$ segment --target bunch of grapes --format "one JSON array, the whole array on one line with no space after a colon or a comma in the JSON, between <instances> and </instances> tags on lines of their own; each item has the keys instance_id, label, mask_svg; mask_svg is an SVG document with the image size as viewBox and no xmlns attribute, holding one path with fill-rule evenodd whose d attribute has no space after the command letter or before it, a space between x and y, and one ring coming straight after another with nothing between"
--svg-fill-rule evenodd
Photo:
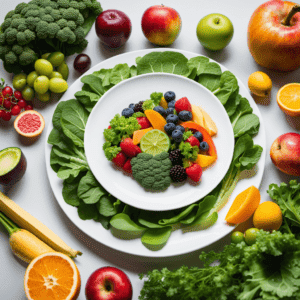
<instances>
[{"instance_id":1,"label":"bunch of grapes","mask_svg":"<svg viewBox=\"0 0 300 300\"><path fill-rule=\"evenodd\" d=\"M0 119L2 119L5 121L10 121L12 116L16 116L19 115L22 110L32 110L33 108L32 104L29 104L23 99L22 94L20 91L13 91L13 89L9 86L5 86L5 82L4 79L0 79L2 80L2 84L0 86Z\"/></svg>"}]
</instances>

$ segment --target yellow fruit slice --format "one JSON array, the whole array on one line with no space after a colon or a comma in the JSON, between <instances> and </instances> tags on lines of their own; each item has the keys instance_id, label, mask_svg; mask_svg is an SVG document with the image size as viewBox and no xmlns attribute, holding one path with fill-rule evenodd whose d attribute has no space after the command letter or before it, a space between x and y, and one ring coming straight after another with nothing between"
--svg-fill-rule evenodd
<instances>
[{"instance_id":1,"label":"yellow fruit slice","mask_svg":"<svg viewBox=\"0 0 300 300\"><path fill-rule=\"evenodd\" d=\"M277 102L281 110L283 111L287 114L291 116L299 116L300 114L300 83L292 83L284 85L282 88L281 87L277 94Z\"/></svg>"},{"instance_id":2,"label":"yellow fruit slice","mask_svg":"<svg viewBox=\"0 0 300 300\"><path fill-rule=\"evenodd\" d=\"M259 205L261 199L259 190L254 186L250 186L250 187L239 194L236 197L225 218L225 220L229 223L234 224L238 224L244 222L251 217Z\"/></svg>"},{"instance_id":3,"label":"yellow fruit slice","mask_svg":"<svg viewBox=\"0 0 300 300\"><path fill-rule=\"evenodd\" d=\"M282 223L282 213L280 207L275 203L271 201L268 201L261 203L256 210L253 217L253 221L254 227L268 231L278 230L280 227Z\"/></svg>"},{"instance_id":4,"label":"yellow fruit slice","mask_svg":"<svg viewBox=\"0 0 300 300\"><path fill-rule=\"evenodd\" d=\"M159 104L161 106L165 109L169 108L168 107L168 104L164 97L163 96Z\"/></svg>"},{"instance_id":5,"label":"yellow fruit slice","mask_svg":"<svg viewBox=\"0 0 300 300\"><path fill-rule=\"evenodd\" d=\"M198 154L197 158L195 162L203 168L210 166L210 165L216 161L217 157L215 156L210 156L206 155Z\"/></svg>"},{"instance_id":6,"label":"yellow fruit slice","mask_svg":"<svg viewBox=\"0 0 300 300\"><path fill-rule=\"evenodd\" d=\"M192 105L192 121L203 127L204 127L204 118L202 112L198 106L192 104L191 107Z\"/></svg>"},{"instance_id":7,"label":"yellow fruit slice","mask_svg":"<svg viewBox=\"0 0 300 300\"><path fill-rule=\"evenodd\" d=\"M29 300L58 300L56 299L65 300L73 300L77 299L80 291L81 281L79 272L75 263L65 254L56 252L52 253L46 253L39 256L32 260L25 272L24 283L25 294Z\"/></svg>"},{"instance_id":8,"label":"yellow fruit slice","mask_svg":"<svg viewBox=\"0 0 300 300\"><path fill-rule=\"evenodd\" d=\"M215 123L207 112L200 106L198 106L202 113L203 117L204 124L204 128L207 130L210 135L211 136L212 136L216 135L218 130L216 125Z\"/></svg>"},{"instance_id":9,"label":"yellow fruit slice","mask_svg":"<svg viewBox=\"0 0 300 300\"><path fill-rule=\"evenodd\" d=\"M139 144L142 137L148 132L154 129L152 128L154 127L150 127L146 129L136 130L133 134L133 141L134 145L135 145Z\"/></svg>"},{"instance_id":10,"label":"yellow fruit slice","mask_svg":"<svg viewBox=\"0 0 300 300\"><path fill-rule=\"evenodd\" d=\"M163 131L164 131L164 127L166 124L167 123L163 116L161 115L157 112L153 110L145 110L144 112L146 116L150 122L153 128L156 129Z\"/></svg>"},{"instance_id":11,"label":"yellow fruit slice","mask_svg":"<svg viewBox=\"0 0 300 300\"><path fill-rule=\"evenodd\" d=\"M251 92L255 95L261 97L266 97L270 94L272 87L272 82L270 78L266 73L259 71L258 71L251 74L248 79L248 86Z\"/></svg>"}]
</instances>

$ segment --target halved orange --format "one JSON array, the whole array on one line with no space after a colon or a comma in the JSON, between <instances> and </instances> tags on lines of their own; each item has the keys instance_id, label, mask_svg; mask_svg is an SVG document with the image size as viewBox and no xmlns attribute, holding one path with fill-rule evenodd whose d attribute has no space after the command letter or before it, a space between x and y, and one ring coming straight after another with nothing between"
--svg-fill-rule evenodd
<instances>
[{"instance_id":1,"label":"halved orange","mask_svg":"<svg viewBox=\"0 0 300 300\"><path fill-rule=\"evenodd\" d=\"M287 114L291 116L300 116L300 83L289 83L291 84L287 84L280 88L280 89L277 94L277 102L281 110L285 112Z\"/></svg>"},{"instance_id":2,"label":"halved orange","mask_svg":"<svg viewBox=\"0 0 300 300\"><path fill-rule=\"evenodd\" d=\"M210 156L206 155L198 154L197 158L195 162L195 163L199 164L202 168L205 168L211 165L212 163L216 161L217 157L215 156Z\"/></svg>"},{"instance_id":3,"label":"halved orange","mask_svg":"<svg viewBox=\"0 0 300 300\"><path fill-rule=\"evenodd\" d=\"M27 267L24 278L24 286L26 297L30 300L74 300L78 298L81 285L80 275L76 265L71 258L64 254L57 252L52 253L45 253L35 258Z\"/></svg>"},{"instance_id":4,"label":"halved orange","mask_svg":"<svg viewBox=\"0 0 300 300\"><path fill-rule=\"evenodd\" d=\"M239 224L244 222L250 218L253 214L259 205L261 197L259 191L255 186L251 186L239 194L237 195L226 216L225 219L228 223L235 224Z\"/></svg>"}]
</instances>

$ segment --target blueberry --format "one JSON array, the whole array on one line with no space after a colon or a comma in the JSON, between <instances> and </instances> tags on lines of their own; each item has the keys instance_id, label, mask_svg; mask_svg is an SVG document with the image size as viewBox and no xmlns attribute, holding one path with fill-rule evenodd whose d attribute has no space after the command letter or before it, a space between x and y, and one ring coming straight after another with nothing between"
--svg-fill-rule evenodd
<instances>
[{"instance_id":1,"label":"blueberry","mask_svg":"<svg viewBox=\"0 0 300 300\"><path fill-rule=\"evenodd\" d=\"M193 136L197 138L199 141L200 142L204 141L203 140L203 136L201 132L197 131L198 132L195 132Z\"/></svg>"},{"instance_id":2,"label":"blueberry","mask_svg":"<svg viewBox=\"0 0 300 300\"><path fill-rule=\"evenodd\" d=\"M177 101L173 100L168 103L168 108L175 108L175 102Z\"/></svg>"},{"instance_id":3,"label":"blueberry","mask_svg":"<svg viewBox=\"0 0 300 300\"><path fill-rule=\"evenodd\" d=\"M166 133L170 135L175 129L176 125L173 123L167 123L164 127L164 131L165 129Z\"/></svg>"},{"instance_id":4,"label":"blueberry","mask_svg":"<svg viewBox=\"0 0 300 300\"><path fill-rule=\"evenodd\" d=\"M123 116L127 118L132 116L134 112L135 111L131 108L125 108L124 110L123 108L122 115Z\"/></svg>"},{"instance_id":5,"label":"blueberry","mask_svg":"<svg viewBox=\"0 0 300 300\"><path fill-rule=\"evenodd\" d=\"M129 108L134 109L135 105L136 104L132 103L129 105Z\"/></svg>"},{"instance_id":6,"label":"blueberry","mask_svg":"<svg viewBox=\"0 0 300 300\"><path fill-rule=\"evenodd\" d=\"M192 118L192 113L190 111L182 110L184 111L180 111L178 115L179 119L183 121L190 121Z\"/></svg>"},{"instance_id":7,"label":"blueberry","mask_svg":"<svg viewBox=\"0 0 300 300\"><path fill-rule=\"evenodd\" d=\"M174 108L168 108L167 107L166 112L167 117L169 114L174 114Z\"/></svg>"},{"instance_id":8,"label":"blueberry","mask_svg":"<svg viewBox=\"0 0 300 300\"><path fill-rule=\"evenodd\" d=\"M169 102L175 99L175 93L173 91L169 91L165 93L164 96L165 100L168 102Z\"/></svg>"},{"instance_id":9,"label":"blueberry","mask_svg":"<svg viewBox=\"0 0 300 300\"><path fill-rule=\"evenodd\" d=\"M175 129L175 130L179 130L182 131L183 134L185 132L185 128L183 126L179 125L177 125Z\"/></svg>"},{"instance_id":10,"label":"blueberry","mask_svg":"<svg viewBox=\"0 0 300 300\"><path fill-rule=\"evenodd\" d=\"M164 108L160 106L155 106L153 110L159 113L164 117L165 117L166 113Z\"/></svg>"},{"instance_id":11,"label":"blueberry","mask_svg":"<svg viewBox=\"0 0 300 300\"><path fill-rule=\"evenodd\" d=\"M207 151L209 148L209 146L207 142L203 141L200 143L200 150L205 151Z\"/></svg>"},{"instance_id":12,"label":"blueberry","mask_svg":"<svg viewBox=\"0 0 300 300\"><path fill-rule=\"evenodd\" d=\"M178 123L179 119L177 115L171 114L167 116L166 119L167 123L174 123L176 125Z\"/></svg>"},{"instance_id":13,"label":"blueberry","mask_svg":"<svg viewBox=\"0 0 300 300\"><path fill-rule=\"evenodd\" d=\"M172 133L172 137L174 140L174 141L178 143L182 141L183 135L182 131L178 130L174 130Z\"/></svg>"}]
</instances>

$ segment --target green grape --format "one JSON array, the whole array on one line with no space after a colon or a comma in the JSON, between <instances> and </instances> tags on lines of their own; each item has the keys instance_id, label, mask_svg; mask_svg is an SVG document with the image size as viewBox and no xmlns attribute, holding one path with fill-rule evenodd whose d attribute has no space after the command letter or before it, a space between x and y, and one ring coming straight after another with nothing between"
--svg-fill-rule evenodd
<instances>
[{"instance_id":1,"label":"green grape","mask_svg":"<svg viewBox=\"0 0 300 300\"><path fill-rule=\"evenodd\" d=\"M50 53L45 53L41 56L42 59L46 59L52 54Z\"/></svg>"},{"instance_id":2,"label":"green grape","mask_svg":"<svg viewBox=\"0 0 300 300\"><path fill-rule=\"evenodd\" d=\"M13 88L19 91L21 91L26 85L26 81L27 83L26 79L27 77L25 73L22 73L15 75L13 79Z\"/></svg>"},{"instance_id":3,"label":"green grape","mask_svg":"<svg viewBox=\"0 0 300 300\"><path fill-rule=\"evenodd\" d=\"M35 91L39 94L44 94L48 91L49 87L49 81L48 77L43 75L44 76L39 76L34 82L34 87Z\"/></svg>"},{"instance_id":4,"label":"green grape","mask_svg":"<svg viewBox=\"0 0 300 300\"><path fill-rule=\"evenodd\" d=\"M31 87L27 85L22 91L22 96L24 100L28 101L32 101L34 97L35 93L33 89Z\"/></svg>"},{"instance_id":5,"label":"green grape","mask_svg":"<svg viewBox=\"0 0 300 300\"><path fill-rule=\"evenodd\" d=\"M243 241L244 241L244 235L243 233L239 231L236 231L232 233L231 236L231 242L235 244L237 244Z\"/></svg>"},{"instance_id":6,"label":"green grape","mask_svg":"<svg viewBox=\"0 0 300 300\"><path fill-rule=\"evenodd\" d=\"M31 87L35 86L34 85L34 81L38 78L39 74L35 71L32 71L29 75L28 73L27 80L27 84Z\"/></svg>"},{"instance_id":7,"label":"green grape","mask_svg":"<svg viewBox=\"0 0 300 300\"><path fill-rule=\"evenodd\" d=\"M51 93L47 92L44 94L38 94L38 97L40 101L45 102L49 101L50 99L50 94Z\"/></svg>"},{"instance_id":8,"label":"green grape","mask_svg":"<svg viewBox=\"0 0 300 300\"><path fill-rule=\"evenodd\" d=\"M55 52L51 53L47 59L54 67L58 67L59 66L63 63L64 63L64 58L65 58L63 53L59 52Z\"/></svg>"},{"instance_id":9,"label":"green grape","mask_svg":"<svg viewBox=\"0 0 300 300\"><path fill-rule=\"evenodd\" d=\"M254 245L252 244L256 243L256 235L259 231L259 229L255 228L250 228L245 231L245 240L246 244L250 245Z\"/></svg>"},{"instance_id":10,"label":"green grape","mask_svg":"<svg viewBox=\"0 0 300 300\"><path fill-rule=\"evenodd\" d=\"M49 78L51 79L54 78L59 78L63 79L63 77L61 73L54 71L50 74Z\"/></svg>"},{"instance_id":11,"label":"green grape","mask_svg":"<svg viewBox=\"0 0 300 300\"><path fill-rule=\"evenodd\" d=\"M69 70L68 65L64 62L59 66L57 71L62 74L64 80L67 80L69 75Z\"/></svg>"},{"instance_id":12,"label":"green grape","mask_svg":"<svg viewBox=\"0 0 300 300\"><path fill-rule=\"evenodd\" d=\"M64 79L58 78L51 78L49 84L49 88L52 92L57 93L61 93L65 92L68 88L68 84L67 83Z\"/></svg>"},{"instance_id":13,"label":"green grape","mask_svg":"<svg viewBox=\"0 0 300 300\"><path fill-rule=\"evenodd\" d=\"M35 62L34 67L35 69L38 74L41 75L50 76L50 75L53 71L53 67L51 63L48 60L44 59L39 59Z\"/></svg>"}]
</instances>

